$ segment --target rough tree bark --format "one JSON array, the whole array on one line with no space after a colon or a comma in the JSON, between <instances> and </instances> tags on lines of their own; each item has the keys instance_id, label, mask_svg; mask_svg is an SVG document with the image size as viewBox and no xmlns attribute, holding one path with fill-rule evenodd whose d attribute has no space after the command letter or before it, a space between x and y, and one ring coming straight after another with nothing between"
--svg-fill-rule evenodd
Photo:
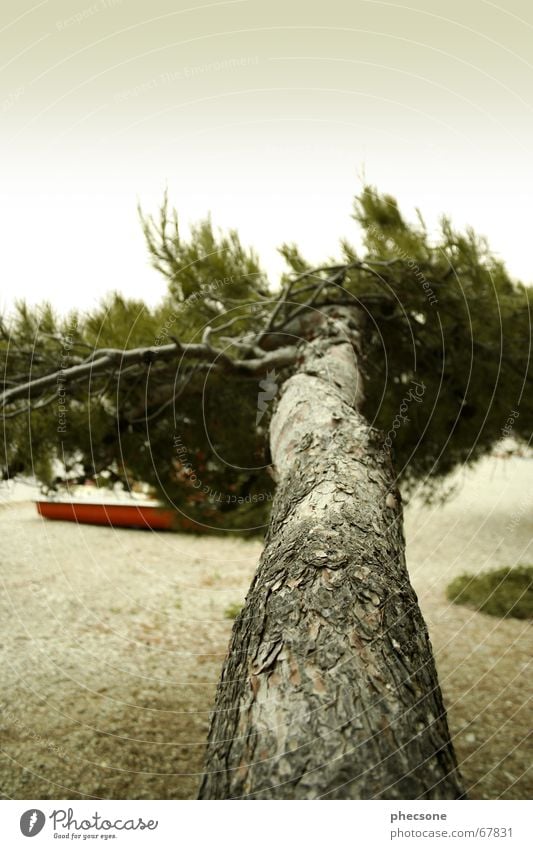
<instances>
[{"instance_id":1,"label":"rough tree bark","mask_svg":"<svg viewBox=\"0 0 533 849\"><path fill-rule=\"evenodd\" d=\"M370 427L358 410L362 399L362 382L348 324L329 323L329 329L303 348L299 371L286 381L270 428L272 457L279 483L264 551L244 607L236 621L216 697L200 798L313 799L453 799L463 795L427 630L405 564L401 505L390 458L379 433Z\"/></svg>"}]
</instances>

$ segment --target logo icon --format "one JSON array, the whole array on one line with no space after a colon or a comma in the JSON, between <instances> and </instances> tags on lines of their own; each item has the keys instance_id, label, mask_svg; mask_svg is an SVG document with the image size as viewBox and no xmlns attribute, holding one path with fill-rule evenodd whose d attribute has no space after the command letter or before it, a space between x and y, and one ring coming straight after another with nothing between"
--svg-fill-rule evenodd
<instances>
[{"instance_id":1,"label":"logo icon","mask_svg":"<svg viewBox=\"0 0 533 849\"><path fill-rule=\"evenodd\" d=\"M20 819L20 829L23 835L27 837L32 837L37 835L41 831L45 824L46 818L43 812L37 809L30 809L23 813Z\"/></svg>"},{"instance_id":2,"label":"logo icon","mask_svg":"<svg viewBox=\"0 0 533 849\"><path fill-rule=\"evenodd\" d=\"M273 400L274 400L278 390L278 385L276 381L276 375L275 370L267 372L266 378L260 381L259 386L262 391L258 393L256 421L256 426L258 425L267 409L267 404Z\"/></svg>"}]
</instances>

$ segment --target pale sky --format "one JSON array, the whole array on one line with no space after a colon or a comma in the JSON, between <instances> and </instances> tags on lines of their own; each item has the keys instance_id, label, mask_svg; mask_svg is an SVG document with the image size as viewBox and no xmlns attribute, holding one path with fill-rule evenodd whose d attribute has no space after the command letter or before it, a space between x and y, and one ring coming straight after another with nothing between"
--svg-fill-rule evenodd
<instances>
[{"instance_id":1,"label":"pale sky","mask_svg":"<svg viewBox=\"0 0 533 849\"><path fill-rule=\"evenodd\" d=\"M238 228L244 242L254 246L274 281L282 267L275 248L284 241L295 241L312 261L319 262L335 254L340 237L355 238L351 210L363 168L367 180L397 197L406 213L419 206L431 226L444 211L459 225L471 224L486 237L516 278L533 282L531 240L533 71L532 65L533 7L525 0L494 3L483 0L414 0L409 4L371 0L332 0L317 4L301 0L236 0L208 3L191 0L73 0L4 0L0 11L1 229L2 238L0 308L5 309L19 296L34 302L47 298L62 312L74 306L91 307L111 288L155 303L165 291L165 281L150 267L135 209L138 198L147 211L155 211L166 185L184 225L211 212L215 225Z\"/></svg>"}]
</instances>

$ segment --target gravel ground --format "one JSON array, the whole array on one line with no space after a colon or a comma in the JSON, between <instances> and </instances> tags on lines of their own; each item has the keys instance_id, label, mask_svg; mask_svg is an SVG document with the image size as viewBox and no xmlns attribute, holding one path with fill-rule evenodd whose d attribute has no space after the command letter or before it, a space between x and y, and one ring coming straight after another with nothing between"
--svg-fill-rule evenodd
<instances>
[{"instance_id":1,"label":"gravel ground","mask_svg":"<svg viewBox=\"0 0 533 849\"><path fill-rule=\"evenodd\" d=\"M2 550L0 665L2 680L0 730L0 795L6 798L194 798L198 783L209 711L231 627L224 611L242 601L261 551L259 541L110 529L41 520L32 504L18 502L0 507ZM458 477L459 494L444 506L427 507L413 502L406 510L409 567L430 631L459 758L471 798L530 798L533 789L526 743L531 689L526 669L532 650L531 625L517 620L499 620L446 603L444 589L456 574L533 560L533 461L489 459L474 471Z\"/></svg>"}]
</instances>

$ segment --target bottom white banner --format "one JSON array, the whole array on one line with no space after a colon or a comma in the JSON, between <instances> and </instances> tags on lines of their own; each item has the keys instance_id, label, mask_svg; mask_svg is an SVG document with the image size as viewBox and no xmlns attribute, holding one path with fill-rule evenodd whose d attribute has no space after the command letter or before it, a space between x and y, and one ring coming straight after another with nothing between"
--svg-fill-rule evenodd
<instances>
[{"instance_id":1,"label":"bottom white banner","mask_svg":"<svg viewBox=\"0 0 533 849\"><path fill-rule=\"evenodd\" d=\"M214 847L218 849L284 849L295 846L304 849L323 849L334 841L344 849L393 846L426 847L438 846L461 849L499 846L503 849L524 849L533 845L531 832L532 806L528 801L495 801L418 802L360 801L321 802L317 801L171 801L91 800L73 801L27 800L19 801L0 801L0 845L7 847L28 846L28 841L35 838L34 847L62 846L67 842L88 845L125 847Z\"/></svg>"}]
</instances>

